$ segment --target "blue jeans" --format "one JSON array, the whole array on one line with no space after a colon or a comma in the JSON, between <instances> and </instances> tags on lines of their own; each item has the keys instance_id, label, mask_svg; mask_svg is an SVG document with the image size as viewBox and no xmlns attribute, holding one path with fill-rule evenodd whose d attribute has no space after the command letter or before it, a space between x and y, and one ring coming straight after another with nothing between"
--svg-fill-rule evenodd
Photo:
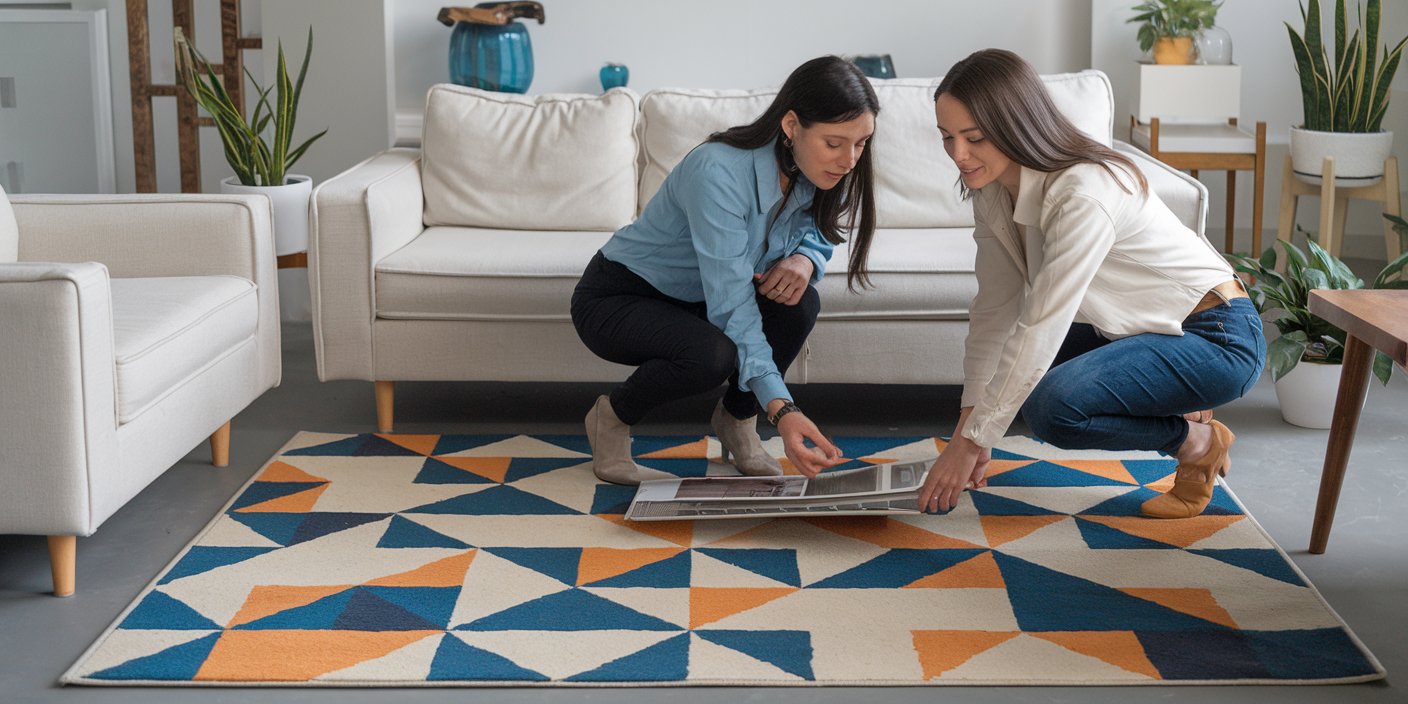
<instances>
[{"instance_id":1,"label":"blue jeans","mask_svg":"<svg viewBox=\"0 0 1408 704\"><path fill-rule=\"evenodd\" d=\"M1236 298L1185 319L1182 337L1147 333L1111 341L1098 337L1089 325L1075 325L1052 366L1022 406L1022 414L1032 432L1042 440L1063 449L1154 450L1173 456L1187 437L1187 424L1181 414L1215 407L1244 396L1261 375L1267 349L1260 319L1250 299Z\"/></svg>"}]
</instances>

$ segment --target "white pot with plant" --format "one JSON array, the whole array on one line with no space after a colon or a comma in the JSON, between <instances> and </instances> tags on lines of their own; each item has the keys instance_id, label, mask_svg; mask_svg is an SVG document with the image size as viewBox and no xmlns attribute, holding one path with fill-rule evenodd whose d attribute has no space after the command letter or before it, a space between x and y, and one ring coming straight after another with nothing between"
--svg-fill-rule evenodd
<instances>
[{"instance_id":1,"label":"white pot with plant","mask_svg":"<svg viewBox=\"0 0 1408 704\"><path fill-rule=\"evenodd\" d=\"M1133 8L1139 14L1129 19L1127 23L1139 23L1137 35L1142 52L1152 52L1154 62L1158 64L1190 64L1195 62L1194 40L1202 30L1213 27L1216 13L1222 3L1211 0L1146 0Z\"/></svg>"},{"instance_id":2,"label":"white pot with plant","mask_svg":"<svg viewBox=\"0 0 1408 704\"><path fill-rule=\"evenodd\" d=\"M213 120L221 137L227 161L235 174L221 181L221 193L264 195L270 199L277 256L284 256L307 251L308 238L308 212L312 186L310 177L288 172L312 143L327 133L326 128L290 150L299 101L311 54L313 34L310 27L305 53L296 83L290 80L281 41L278 46L275 85L265 89L250 75L257 98L252 115L246 120L225 90L222 81L210 64L190 43L179 26L175 31L175 51L178 79ZM282 319L306 321L311 319L306 268L280 268L279 273Z\"/></svg>"},{"instance_id":3,"label":"white pot with plant","mask_svg":"<svg viewBox=\"0 0 1408 704\"><path fill-rule=\"evenodd\" d=\"M1273 379L1283 418L1291 424L1313 428L1330 428L1342 367L1346 332L1308 311L1309 292L1314 289L1361 289L1366 287L1364 281L1353 274L1345 264L1308 238L1308 255L1287 241L1278 242L1286 257L1284 271L1278 271L1276 245L1268 248L1258 259L1238 254L1225 255L1237 271L1255 278L1246 286L1256 307L1261 313L1278 312L1273 321L1281 335L1268 344L1266 368ZM1369 288L1406 289L1408 285L1404 270L1408 257L1407 253L1384 266ZM1392 373L1392 359L1380 352L1374 358L1373 373L1386 385ZM1400 232L1408 232L1408 223L1394 216L1387 216Z\"/></svg>"},{"instance_id":4,"label":"white pot with plant","mask_svg":"<svg viewBox=\"0 0 1408 704\"><path fill-rule=\"evenodd\" d=\"M1408 36L1391 49L1384 43L1382 55L1378 53L1382 8L1381 0L1370 0L1359 9L1359 24L1352 34L1346 28L1346 0L1336 0L1333 63L1323 39L1319 0L1309 0L1308 7L1303 7L1304 34L1287 25L1302 93L1304 124L1290 129L1292 168L1299 179L1319 184L1325 157L1333 159L1336 186L1370 186L1383 176L1384 163L1392 149L1393 133L1381 128L1390 100L1392 81Z\"/></svg>"}]
</instances>

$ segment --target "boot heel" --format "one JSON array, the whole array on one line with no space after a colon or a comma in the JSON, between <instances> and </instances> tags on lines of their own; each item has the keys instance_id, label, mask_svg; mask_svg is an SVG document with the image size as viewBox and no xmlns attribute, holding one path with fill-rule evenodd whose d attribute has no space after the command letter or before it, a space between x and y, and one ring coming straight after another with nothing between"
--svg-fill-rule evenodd
<instances>
[{"instance_id":1,"label":"boot heel","mask_svg":"<svg viewBox=\"0 0 1408 704\"><path fill-rule=\"evenodd\" d=\"M730 450L726 447L721 447L721 459L723 463L731 463L732 461Z\"/></svg>"}]
</instances>

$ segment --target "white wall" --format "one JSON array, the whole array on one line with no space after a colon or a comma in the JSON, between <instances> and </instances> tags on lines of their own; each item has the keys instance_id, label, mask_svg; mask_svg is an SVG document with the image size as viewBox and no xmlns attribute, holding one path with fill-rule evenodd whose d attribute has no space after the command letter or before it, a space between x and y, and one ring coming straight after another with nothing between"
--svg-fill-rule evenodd
<instances>
[{"instance_id":1,"label":"white wall","mask_svg":"<svg viewBox=\"0 0 1408 704\"><path fill-rule=\"evenodd\" d=\"M1218 13L1216 22L1231 34L1234 48L1233 62L1242 66L1242 111L1238 123L1247 127L1264 120L1268 128L1267 175L1264 199L1263 248L1270 245L1275 236L1280 203L1281 177L1290 127L1303 121L1299 84L1285 24L1303 30L1298 0L1226 0ZM1127 24L1133 0L1092 0L1091 67L1107 72L1115 90L1116 137L1127 139L1128 117L1135 107L1138 85L1136 63L1141 57L1133 25ZM1383 259L1384 255L1381 208L1370 202L1352 200L1342 256ZM1396 133L1394 152L1400 162L1400 171L1408 167L1408 66L1400 66L1393 83L1393 94L1383 127ZM1207 223L1209 238L1220 244L1225 230L1225 172L1207 170L1199 175L1210 191L1211 205ZM1238 179L1236 212L1239 249L1250 250L1253 192L1250 172L1242 172ZM1408 34L1408 1L1394 0L1385 3L1380 42L1396 41ZM1312 232L1318 229L1319 198L1302 196L1296 222ZM1333 0L1321 3L1328 34L1333 26Z\"/></svg>"}]
</instances>

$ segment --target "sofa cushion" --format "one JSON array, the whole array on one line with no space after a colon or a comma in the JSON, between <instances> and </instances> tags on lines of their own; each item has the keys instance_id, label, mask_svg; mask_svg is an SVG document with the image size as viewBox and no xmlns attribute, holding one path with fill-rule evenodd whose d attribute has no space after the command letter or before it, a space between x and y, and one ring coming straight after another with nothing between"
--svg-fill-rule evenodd
<instances>
[{"instance_id":1,"label":"sofa cushion","mask_svg":"<svg viewBox=\"0 0 1408 704\"><path fill-rule=\"evenodd\" d=\"M375 265L376 316L394 319L511 320L570 320L570 297L589 260L611 236L610 232L524 231L446 227L432 227Z\"/></svg>"},{"instance_id":2,"label":"sofa cushion","mask_svg":"<svg viewBox=\"0 0 1408 704\"><path fill-rule=\"evenodd\" d=\"M974 274L976 247L971 228L932 229L905 228L901 229L878 229L872 242L868 265L872 289L861 289L859 294L847 290L846 279L849 244L837 245L818 288L822 303L820 319L887 320L968 320L970 302L977 293L977 280Z\"/></svg>"},{"instance_id":3,"label":"sofa cushion","mask_svg":"<svg viewBox=\"0 0 1408 704\"><path fill-rule=\"evenodd\" d=\"M225 276L138 278L115 278L111 280L113 328L119 422L126 424L191 377L245 344L253 344L258 322L258 299L255 285L246 278Z\"/></svg>"},{"instance_id":4,"label":"sofa cushion","mask_svg":"<svg viewBox=\"0 0 1408 704\"><path fill-rule=\"evenodd\" d=\"M18 230L13 211L3 187L0 187L0 263L17 261L18 251Z\"/></svg>"},{"instance_id":5,"label":"sofa cushion","mask_svg":"<svg viewBox=\"0 0 1408 704\"><path fill-rule=\"evenodd\" d=\"M658 190L672 169L694 148L714 133L734 126L752 123L771 103L778 92L774 88L754 90L725 89L721 90L667 88L654 90L645 94L640 100L641 120L640 136L642 161L640 180L639 203L642 209Z\"/></svg>"},{"instance_id":6,"label":"sofa cushion","mask_svg":"<svg viewBox=\"0 0 1408 704\"><path fill-rule=\"evenodd\" d=\"M612 231L631 221L637 213L636 142L637 96L626 88L614 89L602 95L558 95L522 96L444 84L432 87L427 97L422 148L426 224L534 230Z\"/></svg>"}]
</instances>

